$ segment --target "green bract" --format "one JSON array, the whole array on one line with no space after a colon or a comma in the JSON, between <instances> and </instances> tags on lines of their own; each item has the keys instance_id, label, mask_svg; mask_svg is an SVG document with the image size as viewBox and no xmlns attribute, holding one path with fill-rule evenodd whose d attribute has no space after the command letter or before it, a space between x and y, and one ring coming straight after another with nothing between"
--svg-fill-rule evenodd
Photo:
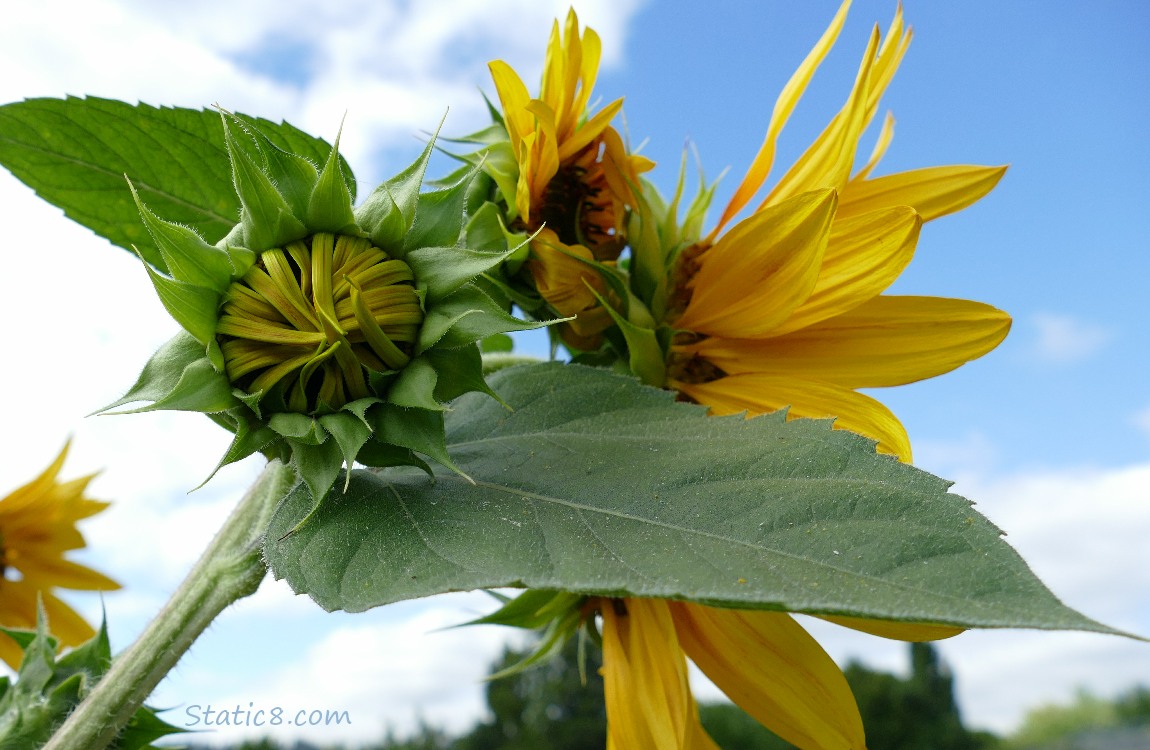
<instances>
[{"instance_id":1,"label":"green bract","mask_svg":"<svg viewBox=\"0 0 1150 750\"><path fill-rule=\"evenodd\" d=\"M92 690L109 669L112 662L111 650L105 623L92 639L57 658L58 643L47 631L46 622L41 614L35 631L0 628L23 648L24 656L15 682L0 676L0 748L7 750L35 750L42 747L65 719ZM163 721L152 708L141 706L109 746L112 750L138 750L152 747L151 742L161 737L186 731Z\"/></svg>"},{"instance_id":2,"label":"green bract","mask_svg":"<svg viewBox=\"0 0 1150 750\"><path fill-rule=\"evenodd\" d=\"M445 449L443 404L469 391L488 392L477 342L492 335L542 326L514 319L473 282L514 250L506 245L476 247L467 219L472 181L485 178L473 169L445 189L419 193L432 143L408 169L380 185L358 209L338 154L338 142L321 168L303 156L283 150L253 123L224 114L223 132L241 210L238 225L212 246L192 229L160 218L133 192L139 212L163 260L161 265L139 253L163 304L184 330L152 356L132 389L102 411L145 400L151 404L127 411L170 409L205 412L236 435L220 466L259 452L292 464L318 499L331 487L340 469L356 461L368 466L413 465L429 470L418 452L454 469Z\"/></svg>"}]
</instances>

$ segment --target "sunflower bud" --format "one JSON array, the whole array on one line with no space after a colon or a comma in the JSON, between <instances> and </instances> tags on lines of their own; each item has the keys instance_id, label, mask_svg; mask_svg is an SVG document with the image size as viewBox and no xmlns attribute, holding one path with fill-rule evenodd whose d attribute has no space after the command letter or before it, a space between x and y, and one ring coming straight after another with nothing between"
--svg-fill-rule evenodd
<instances>
[{"instance_id":1,"label":"sunflower bud","mask_svg":"<svg viewBox=\"0 0 1150 750\"><path fill-rule=\"evenodd\" d=\"M486 336L541 326L515 319L473 283L476 277L503 261L514 250L468 247L464 221L473 171L451 187L421 195L420 190L432 143L408 169L378 187L358 209L335 144L322 168L300 156L281 149L249 122L225 115L222 127L241 209L238 225L214 246L190 229L159 218L135 195L140 214L161 255L143 263L163 304L184 330L153 356L130 391L103 411L140 401L152 403L129 411L172 409L205 412L236 435L220 466L259 452L292 463L317 499L332 486L340 469L357 461L370 466L413 465L429 470L420 453L454 469L446 452L442 414L448 401L468 391L488 392L476 343Z\"/></svg>"}]
</instances>

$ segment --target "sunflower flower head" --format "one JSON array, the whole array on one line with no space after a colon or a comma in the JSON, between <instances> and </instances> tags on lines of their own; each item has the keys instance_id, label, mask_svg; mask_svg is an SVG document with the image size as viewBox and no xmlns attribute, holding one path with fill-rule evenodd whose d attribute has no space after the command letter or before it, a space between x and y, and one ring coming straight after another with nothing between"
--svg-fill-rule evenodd
<instances>
[{"instance_id":1,"label":"sunflower flower head","mask_svg":"<svg viewBox=\"0 0 1150 750\"><path fill-rule=\"evenodd\" d=\"M757 414L787 408L790 417L836 417L835 426L877 439L879 450L910 461L910 445L904 429L889 409L857 389L900 385L942 374L992 350L1008 333L1010 317L991 306L965 300L883 294L911 261L923 222L966 208L989 192L1005 171L1000 167L962 166L931 167L877 178L870 176L892 140L893 119L887 116L870 159L855 170L859 139L876 114L882 96L912 39L899 10L885 36L875 27L847 101L815 141L744 220L732 222L764 185L773 163L777 138L809 81L841 30L849 4L845 2L830 26L790 80L777 101L765 141L713 230L705 236L676 236L681 245L670 253L665 296L658 308L672 332L667 360L668 385L719 414Z\"/></svg>"},{"instance_id":2,"label":"sunflower flower head","mask_svg":"<svg viewBox=\"0 0 1150 750\"><path fill-rule=\"evenodd\" d=\"M533 98L519 75L501 59L489 64L502 109L502 136L482 151L502 158L489 158L485 167L496 181L511 227L532 234L544 228L550 233L531 242L531 262L526 266L536 288L550 308L565 316L576 316L578 322L565 328L582 347L592 347L594 336L610 325L609 315L591 312L600 305L586 292L552 294L557 285L569 290L584 284L601 285L595 264L614 262L626 246L625 228L628 209L634 205L639 174L654 166L647 158L629 152L620 134L610 123L622 109L622 99L617 99L591 115L589 104L601 56L600 38L589 27L580 34L577 15L571 10L561 31L557 21L552 28L539 95ZM574 249L580 260L555 250L558 244Z\"/></svg>"},{"instance_id":3,"label":"sunflower flower head","mask_svg":"<svg viewBox=\"0 0 1150 750\"><path fill-rule=\"evenodd\" d=\"M507 252L484 252L467 246L468 191L474 170L449 187L421 195L420 188L432 143L411 167L377 188L358 209L336 145L323 166L279 148L252 121L224 114L223 131L241 210L237 226L214 246L193 231L155 216L137 195L137 206L159 252L142 260L162 302L184 330L152 357L133 389L103 411L141 400L153 402L134 411L169 409L202 411L236 434L220 465L260 452L292 464L318 499L331 487L340 469L356 461L371 466L408 465L427 467L418 452L452 467L444 446L443 403L471 390L487 391L476 341L485 336L537 326L513 319L471 281L503 260Z\"/></svg>"},{"instance_id":4,"label":"sunflower flower head","mask_svg":"<svg viewBox=\"0 0 1150 750\"><path fill-rule=\"evenodd\" d=\"M119 584L100 573L65 558L66 553L85 547L85 539L76 527L77 522L105 510L109 503L91 499L84 494L93 475L60 482L59 475L68 451L67 443L51 465L37 478L0 499L0 627L34 631L37 625L38 602L42 605L54 635L64 646L78 646L96 633L83 618L55 595L54 589L65 589L106 591L120 588ZM0 658L14 669L18 668L23 656L22 648L8 635L0 633Z\"/></svg>"}]
</instances>

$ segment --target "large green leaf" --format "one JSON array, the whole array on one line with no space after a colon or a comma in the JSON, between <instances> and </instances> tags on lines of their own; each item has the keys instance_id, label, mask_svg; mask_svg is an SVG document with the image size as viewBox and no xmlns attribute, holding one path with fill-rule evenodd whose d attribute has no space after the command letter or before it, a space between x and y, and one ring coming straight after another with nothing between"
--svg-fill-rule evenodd
<instances>
[{"instance_id":1,"label":"large green leaf","mask_svg":"<svg viewBox=\"0 0 1150 750\"><path fill-rule=\"evenodd\" d=\"M63 209L66 215L123 248L138 247L147 260L163 270L165 265L140 217L124 176L129 177L144 203L161 218L192 227L211 243L219 241L239 220L240 205L233 188L232 173L224 143L219 111L133 105L109 99L70 97L66 99L32 99L0 106L0 163L49 202ZM290 125L240 115L245 124L258 126L273 144L323 165L332 147Z\"/></svg>"},{"instance_id":2,"label":"large green leaf","mask_svg":"<svg viewBox=\"0 0 1150 750\"><path fill-rule=\"evenodd\" d=\"M694 600L719 605L982 627L1066 628L1114 632L1059 603L967 499L946 492L950 483L875 453L872 440L831 428L829 421L706 416L702 407L675 402L672 393L642 386L629 378L578 366L553 364L504 369L491 378L491 385L516 411L510 412L490 399L468 395L456 402L447 419L448 446L457 465L471 480L442 471L435 478L402 469L354 472L346 494L334 492L316 508L305 487L297 488L276 511L265 552L275 574L328 609L361 610L394 601L456 590L516 586L605 595L631 595Z\"/></svg>"}]
</instances>

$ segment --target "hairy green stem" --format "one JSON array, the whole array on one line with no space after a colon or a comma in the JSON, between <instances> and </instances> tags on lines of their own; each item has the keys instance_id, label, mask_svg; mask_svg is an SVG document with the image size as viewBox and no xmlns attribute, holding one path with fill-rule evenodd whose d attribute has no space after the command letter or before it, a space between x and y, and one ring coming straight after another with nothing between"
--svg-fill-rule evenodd
<instances>
[{"instance_id":1,"label":"hairy green stem","mask_svg":"<svg viewBox=\"0 0 1150 750\"><path fill-rule=\"evenodd\" d=\"M484 375L488 375L504 368L522 364L533 364L544 361L538 358L526 355L520 355L509 353L495 352L497 353L484 353L482 356L482 365Z\"/></svg>"},{"instance_id":2,"label":"hairy green stem","mask_svg":"<svg viewBox=\"0 0 1150 750\"><path fill-rule=\"evenodd\" d=\"M252 486L169 601L134 643L115 659L109 671L52 737L44 750L102 750L110 744L156 686L218 614L231 604L256 592L267 571L260 545L274 508L296 481L295 471L277 461L272 461Z\"/></svg>"}]
</instances>

